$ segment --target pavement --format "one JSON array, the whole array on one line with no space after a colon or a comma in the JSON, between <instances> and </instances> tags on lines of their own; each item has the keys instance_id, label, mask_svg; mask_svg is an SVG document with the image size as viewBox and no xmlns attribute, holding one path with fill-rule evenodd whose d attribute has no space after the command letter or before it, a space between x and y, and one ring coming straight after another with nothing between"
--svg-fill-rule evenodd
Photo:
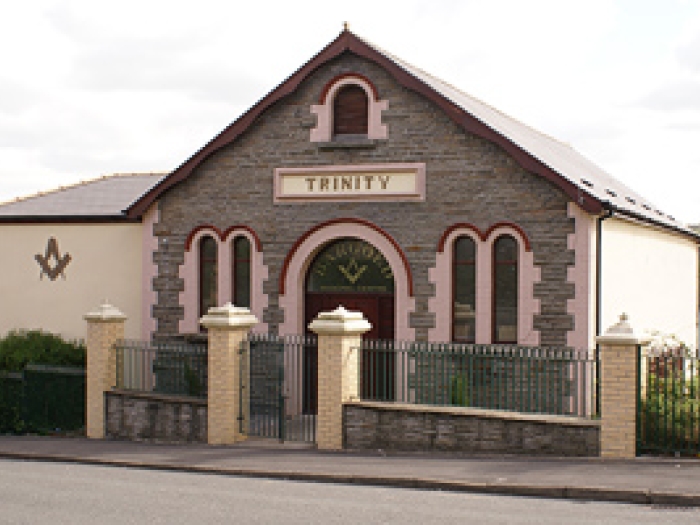
<instances>
[{"instance_id":1,"label":"pavement","mask_svg":"<svg viewBox=\"0 0 700 525\"><path fill-rule=\"evenodd\" d=\"M315 482L354 484L461 492L484 493L577 500L621 502L661 506L700 507L700 460L680 458L639 458L627 461L618 460L555 458L509 456L458 456L446 454L388 453L381 451L347 452L326 452L301 444L257 440L231 446L213 446L198 444L164 444L79 438L27 436L0 436L0 458L37 461L70 462L85 464L154 469Z\"/></svg>"}]
</instances>

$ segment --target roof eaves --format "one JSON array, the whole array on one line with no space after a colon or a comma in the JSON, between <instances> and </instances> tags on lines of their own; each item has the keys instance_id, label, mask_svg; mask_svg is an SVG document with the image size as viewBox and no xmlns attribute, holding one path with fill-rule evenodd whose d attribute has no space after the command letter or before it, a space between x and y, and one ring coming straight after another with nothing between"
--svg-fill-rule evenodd
<instances>
[{"instance_id":1,"label":"roof eaves","mask_svg":"<svg viewBox=\"0 0 700 525\"><path fill-rule=\"evenodd\" d=\"M37 224L60 223L136 223L141 222L141 218L133 218L123 215L14 215L0 216L0 223L7 224Z\"/></svg>"}]
</instances>

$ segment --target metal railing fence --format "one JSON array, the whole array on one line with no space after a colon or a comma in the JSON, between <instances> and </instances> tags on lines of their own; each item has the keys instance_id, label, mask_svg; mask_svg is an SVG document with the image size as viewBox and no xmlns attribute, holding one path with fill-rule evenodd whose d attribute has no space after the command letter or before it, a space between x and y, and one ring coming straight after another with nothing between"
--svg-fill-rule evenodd
<instances>
[{"instance_id":1,"label":"metal railing fence","mask_svg":"<svg viewBox=\"0 0 700 525\"><path fill-rule=\"evenodd\" d=\"M531 413L585 417L595 417L595 381L597 364L593 351L504 345L488 345L381 341L363 340L360 356L360 395L363 400L383 401L444 406L457 406Z\"/></svg>"},{"instance_id":2,"label":"metal railing fence","mask_svg":"<svg viewBox=\"0 0 700 525\"><path fill-rule=\"evenodd\" d=\"M668 351L646 356L640 356L640 373L637 422L637 453L700 455L700 352L684 349L678 352Z\"/></svg>"},{"instance_id":3,"label":"metal railing fence","mask_svg":"<svg viewBox=\"0 0 700 525\"><path fill-rule=\"evenodd\" d=\"M0 432L20 433L33 432L44 433L80 430L85 424L85 388L86 380L84 368L29 364L20 372L10 373L0 372Z\"/></svg>"},{"instance_id":4,"label":"metal railing fence","mask_svg":"<svg viewBox=\"0 0 700 525\"><path fill-rule=\"evenodd\" d=\"M117 343L114 347L116 358L116 388L141 392L153 392L161 394L189 396L203 398L207 397L208 364L207 346L203 345L170 341L141 341L125 340Z\"/></svg>"},{"instance_id":5,"label":"metal railing fence","mask_svg":"<svg viewBox=\"0 0 700 525\"><path fill-rule=\"evenodd\" d=\"M281 336L271 334L250 334L241 347L241 395L240 418L242 430L251 436L275 438L284 441L314 442L316 433L317 338L313 335Z\"/></svg>"}]
</instances>

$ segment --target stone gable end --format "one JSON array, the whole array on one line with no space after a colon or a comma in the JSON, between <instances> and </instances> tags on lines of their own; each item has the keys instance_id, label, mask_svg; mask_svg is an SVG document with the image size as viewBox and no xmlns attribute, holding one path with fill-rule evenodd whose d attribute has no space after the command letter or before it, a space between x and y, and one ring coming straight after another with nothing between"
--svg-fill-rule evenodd
<instances>
[{"instance_id":1,"label":"stone gable end","mask_svg":"<svg viewBox=\"0 0 700 525\"><path fill-rule=\"evenodd\" d=\"M348 217L364 219L382 228L400 244L412 270L416 310L407 314L418 340L426 340L436 314L429 312L429 299L436 294L427 272L436 264L436 247L444 230L457 223L469 223L484 231L495 223L506 222L518 225L528 237L542 279L534 285L534 297L540 301L540 311L533 320L542 345L566 345L566 332L573 329L573 317L567 313L567 300L574 297L573 285L567 282L567 267L574 263L574 252L567 247L567 235L574 231L573 220L567 214L567 197L549 182L522 169L508 154L491 142L464 132L430 101L399 85L380 67L347 52L311 74L295 92L266 111L237 141L215 153L198 167L190 177L165 193L159 201L160 221L155 227L155 235L167 235L169 243L153 255L159 271L153 285L158 298L153 310L159 336L175 335L184 312L178 296L184 285L178 274L183 263L186 237L197 226L208 223L223 231L233 225L247 225L259 235L270 278L262 285L269 302L262 319L274 330L285 319L278 302L279 280L285 258L296 241L314 225L331 219ZM381 163L426 163L426 202L351 202L273 203L273 169L278 168ZM309 140L310 131L317 122L310 110L328 81L343 73L359 73L374 83L380 99L389 101L381 119L388 129L388 138L368 148L324 148Z\"/></svg>"}]
</instances>

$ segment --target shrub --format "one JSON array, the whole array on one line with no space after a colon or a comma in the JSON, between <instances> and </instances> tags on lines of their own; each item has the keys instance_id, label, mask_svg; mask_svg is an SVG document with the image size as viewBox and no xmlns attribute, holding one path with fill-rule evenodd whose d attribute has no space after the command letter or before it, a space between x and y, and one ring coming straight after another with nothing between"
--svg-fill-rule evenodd
<instances>
[{"instance_id":1,"label":"shrub","mask_svg":"<svg viewBox=\"0 0 700 525\"><path fill-rule=\"evenodd\" d=\"M56 335L38 330L30 331L12 331L5 337L0 339L0 371L20 372L29 364L37 364L59 366L85 367L86 349L83 343L76 341L67 341Z\"/></svg>"}]
</instances>

